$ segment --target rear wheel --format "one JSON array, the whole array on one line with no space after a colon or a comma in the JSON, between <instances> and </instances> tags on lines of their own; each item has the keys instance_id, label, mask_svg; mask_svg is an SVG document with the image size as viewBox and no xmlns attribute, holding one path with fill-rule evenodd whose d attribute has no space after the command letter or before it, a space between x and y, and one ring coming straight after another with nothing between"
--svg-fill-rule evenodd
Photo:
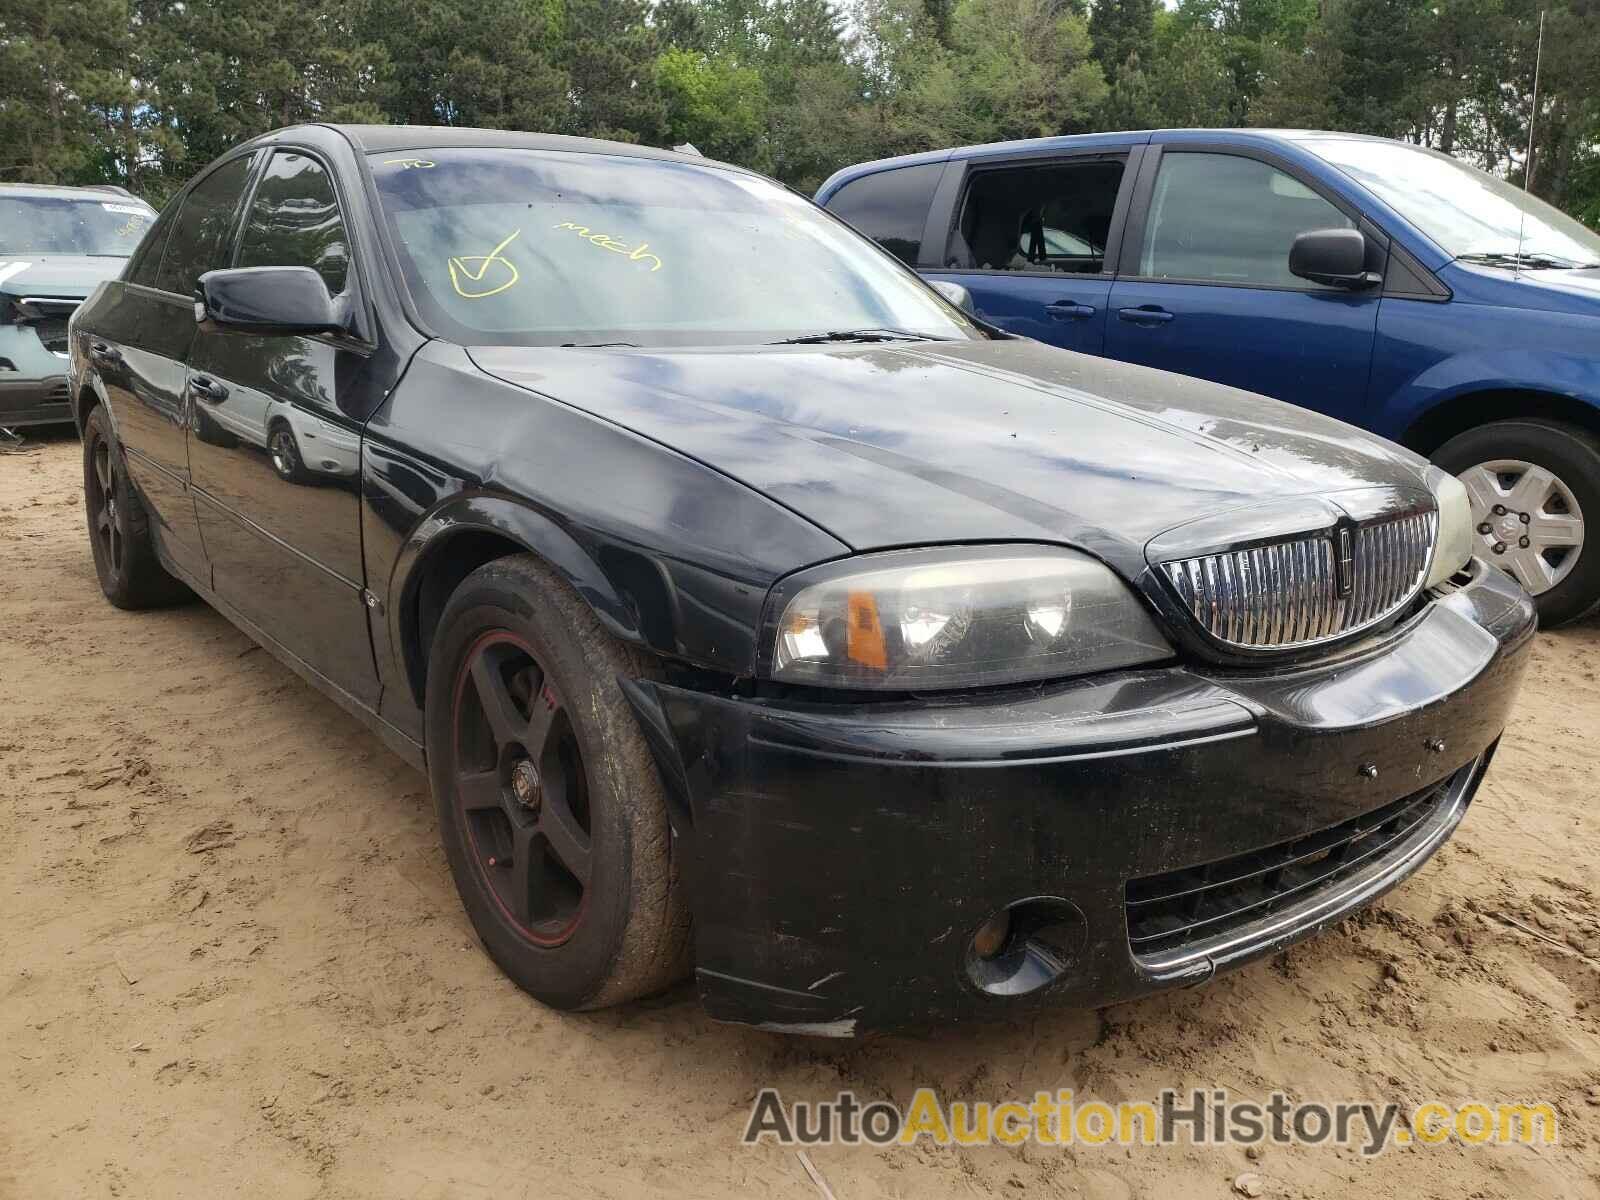
<instances>
[{"instance_id":1,"label":"rear wheel","mask_svg":"<svg viewBox=\"0 0 1600 1200\"><path fill-rule=\"evenodd\" d=\"M1450 440L1435 453L1434 461L1459 477L1470 495L1478 556L1509 573L1535 598L1542 623L1550 627L1581 617L1600 604L1600 550L1586 546L1586 519L1600 520L1600 442L1581 429L1556 422L1530 419L1495 422L1468 431Z\"/></svg>"},{"instance_id":2,"label":"rear wheel","mask_svg":"<svg viewBox=\"0 0 1600 1200\"><path fill-rule=\"evenodd\" d=\"M445 848L463 905L491 956L513 981L543 1002L564 1009L596 1008L645 995L672 984L687 968L689 925L675 866L662 782L617 679L645 674L647 663L607 635L587 606L560 579L528 556L491 562L466 578L442 613L430 655L426 715L429 770Z\"/></svg>"},{"instance_id":3,"label":"rear wheel","mask_svg":"<svg viewBox=\"0 0 1600 1200\"><path fill-rule=\"evenodd\" d=\"M139 609L179 603L193 596L187 587L164 570L157 557L149 526L149 518L137 493L132 487L120 449L109 436L109 423L104 409L96 405L85 420L83 439L85 504L90 541L98 580L103 592L113 605L126 609Z\"/></svg>"}]
</instances>

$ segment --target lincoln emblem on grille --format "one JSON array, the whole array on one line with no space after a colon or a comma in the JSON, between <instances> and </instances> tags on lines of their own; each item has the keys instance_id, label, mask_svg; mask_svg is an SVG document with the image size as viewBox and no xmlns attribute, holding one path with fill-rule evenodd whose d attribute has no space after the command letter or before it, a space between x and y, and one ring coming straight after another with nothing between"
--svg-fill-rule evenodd
<instances>
[{"instance_id":1,"label":"lincoln emblem on grille","mask_svg":"<svg viewBox=\"0 0 1600 1200\"><path fill-rule=\"evenodd\" d=\"M1338 550L1336 566L1336 578L1337 594L1342 597L1350 596L1353 585L1353 568L1352 539L1349 526L1341 525L1337 530Z\"/></svg>"}]
</instances>

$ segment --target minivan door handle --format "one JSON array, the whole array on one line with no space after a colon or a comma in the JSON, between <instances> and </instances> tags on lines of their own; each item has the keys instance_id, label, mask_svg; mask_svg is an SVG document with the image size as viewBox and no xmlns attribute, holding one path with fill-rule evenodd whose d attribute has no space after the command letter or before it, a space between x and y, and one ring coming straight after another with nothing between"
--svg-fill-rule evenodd
<instances>
[{"instance_id":1,"label":"minivan door handle","mask_svg":"<svg viewBox=\"0 0 1600 1200\"><path fill-rule=\"evenodd\" d=\"M195 375L189 381L189 385L192 391L201 399L213 404L220 404L226 399L228 392L226 387L205 375Z\"/></svg>"},{"instance_id":2,"label":"minivan door handle","mask_svg":"<svg viewBox=\"0 0 1600 1200\"><path fill-rule=\"evenodd\" d=\"M1174 313L1155 305L1119 309L1118 315L1120 320L1134 324L1152 326L1173 321Z\"/></svg>"},{"instance_id":3,"label":"minivan door handle","mask_svg":"<svg viewBox=\"0 0 1600 1200\"><path fill-rule=\"evenodd\" d=\"M1058 320L1081 319L1092 317L1096 311L1094 307L1068 300L1062 300L1045 306L1046 312L1054 319Z\"/></svg>"}]
</instances>

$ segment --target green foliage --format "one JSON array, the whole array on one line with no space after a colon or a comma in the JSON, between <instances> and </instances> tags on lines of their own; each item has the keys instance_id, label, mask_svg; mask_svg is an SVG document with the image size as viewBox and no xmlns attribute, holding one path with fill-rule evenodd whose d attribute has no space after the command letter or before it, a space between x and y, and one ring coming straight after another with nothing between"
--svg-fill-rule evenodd
<instances>
[{"instance_id":1,"label":"green foliage","mask_svg":"<svg viewBox=\"0 0 1600 1200\"><path fill-rule=\"evenodd\" d=\"M222 149L279 125L311 119L475 125L572 133L659 144L692 142L707 154L756 167L805 190L848 161L960 144L1110 128L1264 125L1337 128L1408 138L1458 154L1516 181L1523 179L1530 117L1537 126L1533 189L1591 223L1600 220L1600 10L1598 0L1175 0L995 0L345 0L0 0L0 179L122 183L158 202ZM1532 111L1534 35L1540 6L1550 6L1538 111Z\"/></svg>"},{"instance_id":2,"label":"green foliage","mask_svg":"<svg viewBox=\"0 0 1600 1200\"><path fill-rule=\"evenodd\" d=\"M711 56L702 51L668 48L656 60L656 81L667 107L668 140L675 145L688 141L708 156L747 163L758 162L764 154L763 139L767 126L767 95L760 72L752 67L739 66L731 58Z\"/></svg>"}]
</instances>

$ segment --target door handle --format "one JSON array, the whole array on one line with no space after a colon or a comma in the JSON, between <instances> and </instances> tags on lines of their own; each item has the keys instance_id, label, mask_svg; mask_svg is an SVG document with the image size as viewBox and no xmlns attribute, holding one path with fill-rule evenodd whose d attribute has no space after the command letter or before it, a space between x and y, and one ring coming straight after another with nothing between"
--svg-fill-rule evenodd
<instances>
[{"instance_id":1,"label":"door handle","mask_svg":"<svg viewBox=\"0 0 1600 1200\"><path fill-rule=\"evenodd\" d=\"M109 364L116 364L121 362L122 354L104 342L97 341L91 344L90 351L90 357L97 362Z\"/></svg>"},{"instance_id":2,"label":"door handle","mask_svg":"<svg viewBox=\"0 0 1600 1200\"><path fill-rule=\"evenodd\" d=\"M1171 322L1174 318L1173 313L1158 306L1152 305L1119 309L1119 320L1135 324L1150 326Z\"/></svg>"},{"instance_id":3,"label":"door handle","mask_svg":"<svg viewBox=\"0 0 1600 1200\"><path fill-rule=\"evenodd\" d=\"M1096 308L1068 300L1063 300L1045 306L1046 312L1055 320L1082 319L1095 316Z\"/></svg>"},{"instance_id":4,"label":"door handle","mask_svg":"<svg viewBox=\"0 0 1600 1200\"><path fill-rule=\"evenodd\" d=\"M208 376L202 375L192 376L189 382L189 387L198 397L212 404L220 404L227 398L228 389Z\"/></svg>"}]
</instances>

